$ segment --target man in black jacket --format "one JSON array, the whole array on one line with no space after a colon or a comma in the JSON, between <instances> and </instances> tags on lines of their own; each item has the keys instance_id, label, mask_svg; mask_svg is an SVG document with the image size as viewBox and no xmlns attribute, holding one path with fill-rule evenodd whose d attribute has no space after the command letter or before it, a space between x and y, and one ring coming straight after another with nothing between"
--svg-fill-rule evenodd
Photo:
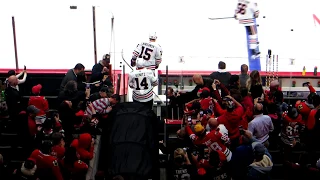
<instances>
[{"instance_id":1,"label":"man in black jacket","mask_svg":"<svg viewBox=\"0 0 320 180\"><path fill-rule=\"evenodd\" d=\"M215 79L219 80L224 86L228 87L229 85L229 81L231 77L231 74L230 73L226 71L226 63L222 61L221 60L218 64L218 71L214 72L210 74L210 78L214 80Z\"/></svg>"},{"instance_id":2,"label":"man in black jacket","mask_svg":"<svg viewBox=\"0 0 320 180\"><path fill-rule=\"evenodd\" d=\"M84 71L85 68L83 64L79 63L72 69L68 70L68 71L62 81L60 87L60 91L63 91L65 86L68 82L72 80L77 82L77 76L80 72Z\"/></svg>"},{"instance_id":3,"label":"man in black jacket","mask_svg":"<svg viewBox=\"0 0 320 180\"><path fill-rule=\"evenodd\" d=\"M9 85L5 90L6 101L8 108L9 115L11 120L15 123L17 123L18 119L18 115L22 109L21 108L21 96L20 92L16 89L16 87L18 84L18 80L16 76L15 75L8 77L8 83Z\"/></svg>"},{"instance_id":4,"label":"man in black jacket","mask_svg":"<svg viewBox=\"0 0 320 180\"><path fill-rule=\"evenodd\" d=\"M92 74L90 80L91 83L99 81L102 81L102 85L98 86L95 86L91 87L91 92L98 92L100 88L104 86L104 85L111 86L112 86L110 67L110 56L109 54L105 54L102 59L102 60L99 61L99 63L95 64L92 69Z\"/></svg>"}]
</instances>

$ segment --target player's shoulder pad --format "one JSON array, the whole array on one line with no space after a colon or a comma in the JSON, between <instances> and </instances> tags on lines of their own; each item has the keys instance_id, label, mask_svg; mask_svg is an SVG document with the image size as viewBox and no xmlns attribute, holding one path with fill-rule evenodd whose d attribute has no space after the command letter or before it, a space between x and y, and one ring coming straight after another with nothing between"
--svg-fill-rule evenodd
<instances>
[{"instance_id":1,"label":"player's shoulder pad","mask_svg":"<svg viewBox=\"0 0 320 180\"><path fill-rule=\"evenodd\" d=\"M53 160L52 164L53 162L53 166L58 166L58 164L57 160Z\"/></svg>"}]
</instances>

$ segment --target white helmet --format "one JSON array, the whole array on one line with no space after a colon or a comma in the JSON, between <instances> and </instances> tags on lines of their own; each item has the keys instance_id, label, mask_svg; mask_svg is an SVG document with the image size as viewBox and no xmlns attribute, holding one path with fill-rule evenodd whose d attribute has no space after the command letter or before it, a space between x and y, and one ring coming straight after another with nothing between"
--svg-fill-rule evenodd
<instances>
[{"instance_id":1,"label":"white helmet","mask_svg":"<svg viewBox=\"0 0 320 180\"><path fill-rule=\"evenodd\" d=\"M157 38L156 32L153 32L149 33L149 39L156 40Z\"/></svg>"},{"instance_id":2,"label":"white helmet","mask_svg":"<svg viewBox=\"0 0 320 180\"><path fill-rule=\"evenodd\" d=\"M137 59L136 62L136 68L139 69L144 68L144 61L140 59Z\"/></svg>"}]
</instances>

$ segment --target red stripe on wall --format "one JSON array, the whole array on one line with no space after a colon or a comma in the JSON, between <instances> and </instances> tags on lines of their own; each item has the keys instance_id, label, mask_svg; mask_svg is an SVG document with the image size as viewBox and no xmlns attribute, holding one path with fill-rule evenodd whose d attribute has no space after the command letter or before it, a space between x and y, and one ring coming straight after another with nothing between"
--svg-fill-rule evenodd
<instances>
[{"instance_id":1,"label":"red stripe on wall","mask_svg":"<svg viewBox=\"0 0 320 180\"><path fill-rule=\"evenodd\" d=\"M168 73L170 75L178 75L191 76L195 74L200 74L205 76L209 75L214 71L202 71L196 70L192 71L188 70L180 71L182 70L169 70ZM70 69L28 69L28 73L35 74L64 74ZM278 76L281 77L291 77L289 76L298 77L307 77L305 78L312 77L319 77L320 75L320 73L316 76L313 75L313 72L306 72L306 76L302 76L302 72L278 72ZM0 69L0 73L6 73L10 70L13 70L11 69ZM161 75L165 75L166 71L164 70L158 70L158 74ZM228 71L232 74L238 74L241 72L239 71ZM119 74L123 71L121 70L115 70L115 74ZM263 76L267 75L266 74L266 73L267 72L263 71L259 73ZM86 73L91 74L91 70L87 70ZM18 73L24 70L23 69L19 69L17 73Z\"/></svg>"},{"instance_id":2,"label":"red stripe on wall","mask_svg":"<svg viewBox=\"0 0 320 180\"><path fill-rule=\"evenodd\" d=\"M195 74L200 74L206 76L210 75L210 74L215 71L194 71L182 70L184 71L178 70L169 70L168 73L170 75L177 75L192 76ZM277 73L279 77L291 77L289 76L296 77L307 77L305 78L311 77L319 77L320 75L314 76L313 73L314 72L306 72L306 75L304 76L302 76L302 72L279 72ZM161 75L165 75L166 73L166 71L164 70L158 70L158 74ZM232 74L240 74L240 71L228 71ZM267 72L263 71L259 73L261 74L259 75L265 76L266 74L266 73ZM274 74L276 77L276 72ZM267 75L271 75L270 74L267 74ZM272 77L272 72L271 74Z\"/></svg>"}]
</instances>

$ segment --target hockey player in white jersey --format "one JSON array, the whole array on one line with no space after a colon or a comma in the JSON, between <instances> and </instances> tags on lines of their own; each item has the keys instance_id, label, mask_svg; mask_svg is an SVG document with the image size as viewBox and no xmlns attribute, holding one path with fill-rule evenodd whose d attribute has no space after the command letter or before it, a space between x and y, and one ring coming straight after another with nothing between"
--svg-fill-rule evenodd
<instances>
[{"instance_id":1,"label":"hockey player in white jersey","mask_svg":"<svg viewBox=\"0 0 320 180\"><path fill-rule=\"evenodd\" d=\"M250 33L249 38L249 48L252 52L253 58L258 57L260 54L260 52L256 51L256 50L258 46L257 38L257 34L256 25L254 19L259 17L259 12L257 4L255 1L256 0L238 0L238 4L235 13L235 17L238 21L239 19L239 23L244 25Z\"/></svg>"},{"instance_id":2,"label":"hockey player in white jersey","mask_svg":"<svg viewBox=\"0 0 320 180\"><path fill-rule=\"evenodd\" d=\"M143 60L143 66L147 68L148 69L154 70L157 69L162 60L162 49L160 45L156 43L156 41L157 37L155 32L150 34L149 33L149 38L150 42L143 42L137 45L136 49L134 50L133 55L131 61L131 65L133 68L136 64L136 60L139 59Z\"/></svg>"},{"instance_id":3,"label":"hockey player in white jersey","mask_svg":"<svg viewBox=\"0 0 320 180\"><path fill-rule=\"evenodd\" d=\"M134 70L130 73L129 74L129 78L128 83L129 81L129 87L132 88L133 92L133 96L132 97L134 102L139 102L145 104L148 108L152 109L153 105L153 88L158 85L158 81L154 74L152 70L146 68L143 60L139 59L138 59L136 64L137 68L138 69Z\"/></svg>"}]
</instances>

